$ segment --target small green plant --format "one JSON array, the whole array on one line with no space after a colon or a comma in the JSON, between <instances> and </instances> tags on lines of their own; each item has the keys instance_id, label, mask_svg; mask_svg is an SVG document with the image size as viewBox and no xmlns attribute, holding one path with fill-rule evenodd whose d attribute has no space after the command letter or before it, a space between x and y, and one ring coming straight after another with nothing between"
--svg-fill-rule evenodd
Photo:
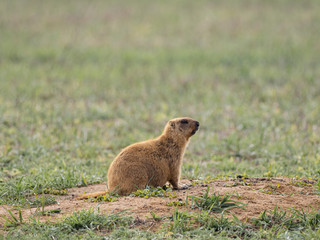
<instances>
[{"instance_id":1,"label":"small green plant","mask_svg":"<svg viewBox=\"0 0 320 240\"><path fill-rule=\"evenodd\" d=\"M194 222L195 224L194 216L185 211L181 212L179 212L177 208L176 208L170 218L171 222L164 225L166 226L168 231L170 232L181 233L188 231L189 231L192 229Z\"/></svg>"},{"instance_id":2,"label":"small green plant","mask_svg":"<svg viewBox=\"0 0 320 240\"><path fill-rule=\"evenodd\" d=\"M263 211L257 219L252 219L255 226L263 227L261 228L266 229L273 229L274 231L278 231L283 228L287 229L291 231L303 231L309 229L316 230L320 225L320 215L319 211L317 212L312 212L307 214L303 209L299 210L292 209L289 211L285 211L280 208L276 206L273 210L269 211Z\"/></svg>"},{"instance_id":3,"label":"small green plant","mask_svg":"<svg viewBox=\"0 0 320 240\"><path fill-rule=\"evenodd\" d=\"M38 213L41 215L46 216L50 216L52 215L61 213L61 209L60 208L49 210L44 210Z\"/></svg>"},{"instance_id":4,"label":"small green plant","mask_svg":"<svg viewBox=\"0 0 320 240\"><path fill-rule=\"evenodd\" d=\"M64 189L60 189L48 188L44 188L43 191L45 194L60 195L66 195L70 192L68 190Z\"/></svg>"},{"instance_id":5,"label":"small green plant","mask_svg":"<svg viewBox=\"0 0 320 240\"><path fill-rule=\"evenodd\" d=\"M57 202L53 196L45 196L43 193L40 198L39 195L36 195L35 198L31 199L26 199L26 201L29 207L36 207L49 205L56 204Z\"/></svg>"},{"instance_id":6,"label":"small green plant","mask_svg":"<svg viewBox=\"0 0 320 240\"><path fill-rule=\"evenodd\" d=\"M288 219L286 218L287 212L280 209L277 206L273 209L275 210L270 211L264 210L257 219L252 219L252 220L256 226L261 226L264 228L269 228L275 225L284 224Z\"/></svg>"},{"instance_id":7,"label":"small green plant","mask_svg":"<svg viewBox=\"0 0 320 240\"><path fill-rule=\"evenodd\" d=\"M150 186L147 186L145 189L141 190L140 189L135 192L131 193L130 196L135 196L145 198L156 197L171 198L175 198L176 196L176 192L173 192L171 188L168 188L164 189L160 187L155 188Z\"/></svg>"},{"instance_id":8,"label":"small green plant","mask_svg":"<svg viewBox=\"0 0 320 240\"><path fill-rule=\"evenodd\" d=\"M306 228L307 227L309 227L314 230L318 228L320 225L320 211L314 212L312 212L308 214L302 209L299 211L300 210L295 210L299 224Z\"/></svg>"},{"instance_id":9,"label":"small green plant","mask_svg":"<svg viewBox=\"0 0 320 240\"><path fill-rule=\"evenodd\" d=\"M160 221L166 217L160 217L156 215L157 214L152 211L150 211L150 213L152 217L155 221Z\"/></svg>"},{"instance_id":10,"label":"small green plant","mask_svg":"<svg viewBox=\"0 0 320 240\"><path fill-rule=\"evenodd\" d=\"M254 234L253 229L251 226L242 222L236 217L232 220L231 220L222 213L217 215L212 215L207 211L202 211L197 214L191 214L185 211L179 212L176 208L175 210L170 218L171 222L164 224L164 228L167 232L167 238L173 234L183 234L190 233L190 234L203 231L209 231L218 235L224 231L224 236L228 236L232 238L242 236L245 240Z\"/></svg>"},{"instance_id":11,"label":"small green plant","mask_svg":"<svg viewBox=\"0 0 320 240\"><path fill-rule=\"evenodd\" d=\"M311 187L313 186L312 182L308 181L310 180L300 179L293 179L295 178L289 180L291 181L285 184L287 185L291 185L299 187Z\"/></svg>"},{"instance_id":12,"label":"small green plant","mask_svg":"<svg viewBox=\"0 0 320 240\"><path fill-rule=\"evenodd\" d=\"M167 204L167 206L185 206L186 204L186 202L181 201L177 200L179 201L169 201Z\"/></svg>"},{"instance_id":13,"label":"small green plant","mask_svg":"<svg viewBox=\"0 0 320 240\"><path fill-rule=\"evenodd\" d=\"M319 227L320 223L320 213L315 213L311 218L310 216L308 222L312 229L315 229Z\"/></svg>"},{"instance_id":14,"label":"small green plant","mask_svg":"<svg viewBox=\"0 0 320 240\"><path fill-rule=\"evenodd\" d=\"M14 227L20 225L22 225L24 223L22 215L21 209L18 210L19 218L15 217L11 210L7 209L5 209L9 214L9 216L2 215L1 218L3 218L5 222L4 221L4 226L7 227Z\"/></svg>"},{"instance_id":15,"label":"small green plant","mask_svg":"<svg viewBox=\"0 0 320 240\"><path fill-rule=\"evenodd\" d=\"M227 183L222 186L227 187L231 187L240 186L238 185L243 186L250 186L251 184L250 182L246 182L248 181L244 178L239 178L239 180L232 183Z\"/></svg>"},{"instance_id":16,"label":"small green plant","mask_svg":"<svg viewBox=\"0 0 320 240\"><path fill-rule=\"evenodd\" d=\"M320 195L320 170L318 170L317 172L317 176L316 189L318 190L316 190L319 195Z\"/></svg>"},{"instance_id":17,"label":"small green plant","mask_svg":"<svg viewBox=\"0 0 320 240\"><path fill-rule=\"evenodd\" d=\"M277 205L273 210L269 211L263 211L257 219L251 219L254 223L254 225L262 227L265 229L271 228L278 229L285 227L286 229L293 230L301 230L305 228L310 226L310 222L312 222L312 220L309 221L309 217L307 216L303 210L300 211L292 209L289 211L285 211L280 208Z\"/></svg>"},{"instance_id":18,"label":"small green plant","mask_svg":"<svg viewBox=\"0 0 320 240\"><path fill-rule=\"evenodd\" d=\"M24 201L24 196L26 192L25 184L24 181L24 177L20 177L19 179L14 179L10 181L7 182L5 188L4 187L0 188L0 202L4 201L5 202L7 201L20 203Z\"/></svg>"},{"instance_id":19,"label":"small green plant","mask_svg":"<svg viewBox=\"0 0 320 240\"><path fill-rule=\"evenodd\" d=\"M61 212L61 209L49 210L45 211L45 206L57 203L57 201L51 196L48 197L43 193L40 199L37 195L35 200L28 201L28 202L29 207L37 207L37 211L36 212L39 216L42 215L50 215Z\"/></svg>"},{"instance_id":20,"label":"small green plant","mask_svg":"<svg viewBox=\"0 0 320 240\"><path fill-rule=\"evenodd\" d=\"M210 216L208 211L203 211L196 217L196 221L204 228L210 230L221 231L231 226L231 223L227 217L224 217L224 214L221 214L220 217L214 216Z\"/></svg>"},{"instance_id":21,"label":"small green plant","mask_svg":"<svg viewBox=\"0 0 320 240\"><path fill-rule=\"evenodd\" d=\"M277 185L271 184L267 184L264 188L260 188L258 191L265 194L275 194L280 195L278 194L284 195L284 193L278 192L277 191L280 187L278 183Z\"/></svg>"},{"instance_id":22,"label":"small green plant","mask_svg":"<svg viewBox=\"0 0 320 240\"><path fill-rule=\"evenodd\" d=\"M110 230L120 226L127 226L134 221L131 217L126 217L122 216L123 212L107 215L101 215L99 212L99 208L94 209L92 208L88 210L82 210L74 213L70 216L64 219L61 223L64 229L72 231L76 231L84 229L88 229L93 230L102 228Z\"/></svg>"},{"instance_id":23,"label":"small green plant","mask_svg":"<svg viewBox=\"0 0 320 240\"><path fill-rule=\"evenodd\" d=\"M220 175L222 176L214 176L216 177L209 176L203 177L199 177L199 179L194 180L190 180L192 181L192 185L201 184L203 185L211 183L215 181L216 180L220 180L229 181L230 178L226 176Z\"/></svg>"},{"instance_id":24,"label":"small green plant","mask_svg":"<svg viewBox=\"0 0 320 240\"><path fill-rule=\"evenodd\" d=\"M268 171L268 172L263 173L263 177L266 177L270 178L275 176L273 172L272 171Z\"/></svg>"},{"instance_id":25,"label":"small green plant","mask_svg":"<svg viewBox=\"0 0 320 240\"><path fill-rule=\"evenodd\" d=\"M117 201L119 197L118 195L106 193L105 195L96 197L97 198L92 198L91 201L94 202L113 202Z\"/></svg>"},{"instance_id":26,"label":"small green plant","mask_svg":"<svg viewBox=\"0 0 320 240\"><path fill-rule=\"evenodd\" d=\"M209 193L210 187L207 187L207 189L205 193L201 196L192 196L192 203L191 208L197 208L209 211L210 212L221 212L229 210L229 209L243 207L244 205L243 203L233 200L230 199L231 196L227 194L225 196L221 196L218 194L214 193L213 195L209 196Z\"/></svg>"}]
</instances>

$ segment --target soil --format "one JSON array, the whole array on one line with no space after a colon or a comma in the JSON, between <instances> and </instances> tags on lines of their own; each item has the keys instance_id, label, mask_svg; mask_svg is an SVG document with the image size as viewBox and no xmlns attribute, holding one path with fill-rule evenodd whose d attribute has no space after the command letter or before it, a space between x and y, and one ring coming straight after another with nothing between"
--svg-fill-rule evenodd
<instances>
[{"instance_id":1,"label":"soil","mask_svg":"<svg viewBox=\"0 0 320 240\"><path fill-rule=\"evenodd\" d=\"M126 196L118 198L116 202L92 202L88 200L74 200L75 196L85 193L97 192L106 190L106 183L77 188L68 189L69 194L61 196L55 196L58 203L50 206L45 206L45 210L61 209L60 213L49 216L41 216L40 221L46 222L49 221L53 222L63 218L75 211L97 207L99 204L100 213L105 214L110 214L125 211L125 216L133 216L137 227L147 230L155 230L158 224L153 221L150 212L154 213L160 217L166 217L170 216L176 207L174 206L167 206L167 203L171 201L185 200L187 195L200 196L210 187L210 193L219 193L220 195L231 194L231 199L247 204L244 209L238 208L229 211L236 216L242 221L249 221L253 218L259 217L259 214L265 210L272 210L277 206L285 210L293 208L298 209L302 209L306 212L319 209L320 203L320 197L316 191L315 186L316 181L312 180L297 180L280 177L278 178L241 178L226 180L210 180L206 182L197 180L182 180L180 184L193 184L189 189L177 191L177 197L172 199L156 197L146 198L134 197ZM0 215L10 215L6 209L10 209L18 217L18 210L11 206L0 206ZM22 209L22 215L25 220L36 213L37 208L31 208L27 209ZM200 211L186 206L179 206L180 211ZM4 219L0 217L0 226L4 225Z\"/></svg>"}]
</instances>

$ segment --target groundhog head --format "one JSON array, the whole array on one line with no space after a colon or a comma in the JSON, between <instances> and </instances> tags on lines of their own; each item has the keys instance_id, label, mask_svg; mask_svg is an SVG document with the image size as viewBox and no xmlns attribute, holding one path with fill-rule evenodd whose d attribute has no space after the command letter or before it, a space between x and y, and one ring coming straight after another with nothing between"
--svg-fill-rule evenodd
<instances>
[{"instance_id":1,"label":"groundhog head","mask_svg":"<svg viewBox=\"0 0 320 240\"><path fill-rule=\"evenodd\" d=\"M196 133L199 128L199 122L190 118L186 117L181 117L183 118L176 118L171 120L167 123L165 131L166 133L171 135L171 134L177 137L178 136L187 140L193 135Z\"/></svg>"}]
</instances>

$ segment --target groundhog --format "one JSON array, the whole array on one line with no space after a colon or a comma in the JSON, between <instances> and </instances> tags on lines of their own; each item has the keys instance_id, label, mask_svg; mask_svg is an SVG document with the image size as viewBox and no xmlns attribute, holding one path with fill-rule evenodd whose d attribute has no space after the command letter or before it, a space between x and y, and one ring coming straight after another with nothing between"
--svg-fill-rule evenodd
<instances>
[{"instance_id":1,"label":"groundhog","mask_svg":"<svg viewBox=\"0 0 320 240\"><path fill-rule=\"evenodd\" d=\"M158 138L136 143L124 148L112 162L108 171L108 192L110 193L116 193L120 195L127 195L139 189L143 189L148 185L155 187L161 186L162 188L168 181L175 190L179 189L179 182L183 155L188 144L190 137L196 133L199 128L199 122L187 117L182 118L176 118L171 120L167 123L163 132ZM82 199L100 196L106 194L107 192L100 192L96 193L91 193L80 196L75 199Z\"/></svg>"}]
</instances>

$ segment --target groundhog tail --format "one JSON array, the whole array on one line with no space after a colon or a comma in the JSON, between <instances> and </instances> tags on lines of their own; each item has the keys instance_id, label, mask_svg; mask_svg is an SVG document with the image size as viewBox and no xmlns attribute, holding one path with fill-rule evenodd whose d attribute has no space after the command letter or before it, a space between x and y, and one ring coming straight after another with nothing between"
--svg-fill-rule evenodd
<instances>
[{"instance_id":1,"label":"groundhog tail","mask_svg":"<svg viewBox=\"0 0 320 240\"><path fill-rule=\"evenodd\" d=\"M103 192L99 192L91 193L83 194L73 199L76 200L80 200L92 198L95 198L99 196L102 196L108 193L109 192L105 191Z\"/></svg>"}]
</instances>

